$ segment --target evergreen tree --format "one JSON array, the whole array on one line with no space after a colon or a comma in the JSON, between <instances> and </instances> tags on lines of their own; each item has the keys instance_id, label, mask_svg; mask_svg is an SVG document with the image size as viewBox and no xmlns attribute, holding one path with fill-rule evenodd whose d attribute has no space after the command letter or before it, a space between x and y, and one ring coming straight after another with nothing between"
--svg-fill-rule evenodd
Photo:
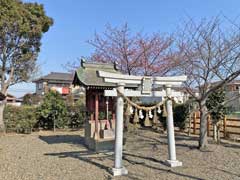
<instances>
[{"instance_id":1,"label":"evergreen tree","mask_svg":"<svg viewBox=\"0 0 240 180\"><path fill-rule=\"evenodd\" d=\"M43 5L36 3L23 2L19 0L0 0L0 75L1 85L0 92L6 95L9 87L17 83L24 82L28 81L33 75L37 68L36 62L39 51L40 53L41 40L43 33L47 32L49 28L53 23L53 21L50 17L46 16ZM0 131L5 131L5 127L3 119L3 114L4 108L6 103L4 102L0 104Z\"/></svg>"},{"instance_id":2,"label":"evergreen tree","mask_svg":"<svg viewBox=\"0 0 240 180\"><path fill-rule=\"evenodd\" d=\"M53 91L49 91L45 96L41 105L38 110L38 113L40 120L41 125L46 128L51 128L52 126L55 132L55 127L60 128L64 128L67 124L67 108L65 103L61 95L57 92Z\"/></svg>"},{"instance_id":3,"label":"evergreen tree","mask_svg":"<svg viewBox=\"0 0 240 180\"><path fill-rule=\"evenodd\" d=\"M218 142L220 141L220 133L221 123L220 123L223 119L226 113L226 107L224 106L225 96L225 92L223 89L219 89L209 96L206 102L206 105L211 116L212 122L214 129L214 131L213 136L215 141Z\"/></svg>"}]
</instances>

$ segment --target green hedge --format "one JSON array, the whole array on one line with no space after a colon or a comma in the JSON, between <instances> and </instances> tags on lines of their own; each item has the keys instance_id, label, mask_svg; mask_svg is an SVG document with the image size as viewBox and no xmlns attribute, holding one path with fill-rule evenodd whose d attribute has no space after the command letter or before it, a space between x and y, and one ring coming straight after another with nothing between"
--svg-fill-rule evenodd
<instances>
[{"instance_id":1,"label":"green hedge","mask_svg":"<svg viewBox=\"0 0 240 180\"><path fill-rule=\"evenodd\" d=\"M67 107L68 111L67 120L68 120L68 124L67 124L69 128L78 128L82 127L85 121L86 115L85 106L80 104L81 105L76 104L78 105L72 105Z\"/></svg>"},{"instance_id":2,"label":"green hedge","mask_svg":"<svg viewBox=\"0 0 240 180\"><path fill-rule=\"evenodd\" d=\"M39 111L39 107L29 106L13 106L9 105L5 107L4 112L4 120L6 127L7 132L29 133L31 133L32 129L38 130L39 128L44 129L52 129L53 127L52 121L50 118L44 119L42 119L42 117L38 115L37 111ZM64 118L65 120L64 121L60 120L61 125L60 128L64 127L73 128L80 128L83 126L85 119L85 114L86 114L84 106L74 105L67 107L67 114L59 119Z\"/></svg>"},{"instance_id":3,"label":"green hedge","mask_svg":"<svg viewBox=\"0 0 240 180\"><path fill-rule=\"evenodd\" d=\"M6 127L7 131L13 131L22 132L31 131L32 129L36 124L38 120L37 121L36 114L36 108L31 106L19 106L21 107L15 106L7 105L4 110L4 120Z\"/></svg>"},{"instance_id":4,"label":"green hedge","mask_svg":"<svg viewBox=\"0 0 240 180\"><path fill-rule=\"evenodd\" d=\"M43 118L42 116L39 116L39 112L45 111L45 108L30 106L22 106L18 107L9 105L5 107L4 114L4 119L7 131L13 130L19 132L25 132L25 131L33 128L37 128L52 129L53 127L51 116L47 116L47 118ZM73 105L66 106L67 109L66 114L60 113L56 113L63 116L59 117L58 116L59 122L56 122L59 128L67 127L70 128L78 128L82 127L86 118L86 112L85 105L80 102ZM175 104L174 102L173 106L174 122L175 126L181 128L179 129L184 129L185 127L186 120L188 116L188 107L189 107L188 103L182 104ZM157 115L159 115L159 119L162 123L166 129L166 117L162 113ZM59 112L61 109L59 107ZM162 111L163 113L163 106Z\"/></svg>"},{"instance_id":5,"label":"green hedge","mask_svg":"<svg viewBox=\"0 0 240 180\"><path fill-rule=\"evenodd\" d=\"M39 108L32 106L13 106L9 105L5 107L4 112L4 120L6 127L7 132L11 132L15 131L21 133L26 133L30 131L30 133L32 129L40 129L38 128L47 129L52 129L53 127L52 120L50 119L45 120L50 122L47 122L43 123L43 121L42 117L38 115L37 110L38 112ZM65 118L65 121L61 121L61 123L64 122L61 126L62 127L75 128L80 128L83 126L85 119L85 108L86 107L77 105L67 106L67 114L64 118Z\"/></svg>"}]
</instances>

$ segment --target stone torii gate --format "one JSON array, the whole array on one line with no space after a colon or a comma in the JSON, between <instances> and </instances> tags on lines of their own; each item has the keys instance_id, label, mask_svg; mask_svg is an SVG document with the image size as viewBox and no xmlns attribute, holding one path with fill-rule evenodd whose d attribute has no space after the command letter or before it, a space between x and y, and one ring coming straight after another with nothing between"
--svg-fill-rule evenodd
<instances>
[{"instance_id":1,"label":"stone torii gate","mask_svg":"<svg viewBox=\"0 0 240 180\"><path fill-rule=\"evenodd\" d=\"M118 94L120 93L127 97L171 97L180 95L176 92L172 93L170 88L173 86L180 86L183 82L187 80L187 76L162 77L139 76L125 75L107 72L102 71L98 71L99 76L104 78L104 82L116 83L118 89L109 90L105 90L104 95L107 96L113 96L117 97L116 113L115 134L115 149L114 154L115 158L114 167L112 170L114 176L124 175L128 174L127 169L123 166L122 161L123 139L123 120L124 102L123 97ZM171 167L182 166L182 162L178 161L176 157L175 139L174 132L173 113L172 108L172 101L168 98L166 99L167 119L167 126L168 146L168 150L169 158L165 163ZM138 90L133 90L123 89L126 84L137 85L142 88ZM156 87L159 86L163 86L165 90L159 91L153 91L151 87Z\"/></svg>"}]
</instances>

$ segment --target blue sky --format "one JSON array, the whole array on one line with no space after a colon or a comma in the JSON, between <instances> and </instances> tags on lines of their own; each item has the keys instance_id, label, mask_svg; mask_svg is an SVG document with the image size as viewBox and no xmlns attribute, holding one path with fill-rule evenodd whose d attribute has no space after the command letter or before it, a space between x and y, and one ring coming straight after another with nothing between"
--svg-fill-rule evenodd
<instances>
[{"instance_id":1,"label":"blue sky","mask_svg":"<svg viewBox=\"0 0 240 180\"><path fill-rule=\"evenodd\" d=\"M93 50L93 48L85 42L93 38L94 32L102 32L104 29L106 24L108 23L114 26L119 26L127 22L133 32L142 31L146 33L151 33L155 32L168 33L174 32L181 22L189 16L195 19L210 18L219 14L220 12L232 19L240 16L240 0L154 0L102 0L24 0L27 2L37 2L44 5L47 15L54 19L54 24L48 32L43 35L41 51L38 58L38 63L41 67L41 71L40 74L44 75L52 71L58 71L62 72L66 71L63 66L68 61L73 61L82 56L89 56ZM13 94L19 97L28 92L35 92L35 86L31 83L26 84L21 84L11 87L9 93Z\"/></svg>"}]
</instances>

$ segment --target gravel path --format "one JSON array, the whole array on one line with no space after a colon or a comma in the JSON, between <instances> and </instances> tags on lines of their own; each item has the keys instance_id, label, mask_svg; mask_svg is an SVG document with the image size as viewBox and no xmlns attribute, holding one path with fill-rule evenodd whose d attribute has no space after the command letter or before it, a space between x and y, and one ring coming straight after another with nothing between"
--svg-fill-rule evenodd
<instances>
[{"instance_id":1,"label":"gravel path","mask_svg":"<svg viewBox=\"0 0 240 180\"><path fill-rule=\"evenodd\" d=\"M29 135L9 134L0 137L0 180L93 180L111 179L122 180L130 179L137 180L143 179L154 180L159 179L180 180L193 179L191 180L204 179L218 180L222 179L227 180L240 180L240 144L225 141L220 145L210 144L208 150L203 152L196 149L197 144L196 137L189 137L183 134L176 134L177 154L177 158L183 162L183 166L171 169L163 164L167 157L167 143L166 135L157 133L147 130L138 130L133 133L129 133L127 142L124 152L124 164L130 173L126 176L113 178L110 173L111 168L113 164L113 153L109 152L101 153L97 154L86 149L83 145L83 131L67 132L40 132Z\"/></svg>"}]
</instances>

